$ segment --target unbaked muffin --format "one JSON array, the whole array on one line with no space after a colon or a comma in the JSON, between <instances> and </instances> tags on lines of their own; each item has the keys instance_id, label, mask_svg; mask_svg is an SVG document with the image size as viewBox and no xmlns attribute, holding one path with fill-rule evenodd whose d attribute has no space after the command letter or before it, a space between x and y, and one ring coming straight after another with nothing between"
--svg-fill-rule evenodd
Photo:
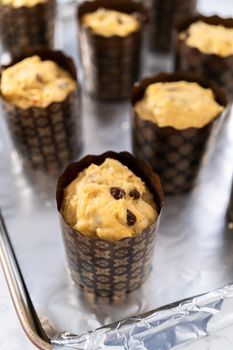
<instances>
[{"instance_id":1,"label":"unbaked muffin","mask_svg":"<svg viewBox=\"0 0 233 350\"><path fill-rule=\"evenodd\" d=\"M89 300L96 301L101 299L101 302L115 303L124 301L128 293L138 288L148 276L151 268L151 261L157 226L163 200L163 194L159 179L149 166L143 162L137 160L130 154L126 152L119 153L107 152L99 156L86 156L79 162L70 164L59 178L57 186L57 205L72 278L80 287Z\"/></svg>"},{"instance_id":2,"label":"unbaked muffin","mask_svg":"<svg viewBox=\"0 0 233 350\"><path fill-rule=\"evenodd\" d=\"M56 0L0 0L0 38L3 49L15 57L16 56L24 54L28 50L45 49L53 47L54 39L55 14Z\"/></svg>"},{"instance_id":3,"label":"unbaked muffin","mask_svg":"<svg viewBox=\"0 0 233 350\"><path fill-rule=\"evenodd\" d=\"M198 15L200 16L192 17L182 22L177 26L176 47L176 69L185 72L199 76L218 85L225 90L227 95L231 100L233 97L233 18L222 18L217 16L207 17Z\"/></svg>"},{"instance_id":4,"label":"unbaked muffin","mask_svg":"<svg viewBox=\"0 0 233 350\"><path fill-rule=\"evenodd\" d=\"M175 73L176 74L161 74L157 76L143 80L134 86L132 102L133 114L133 148L135 156L148 161L151 165L159 174L166 193L179 193L191 190L197 179L198 172L211 131L214 124L215 120L219 118L225 110L226 104L226 100L223 93L197 78Z\"/></svg>"},{"instance_id":5,"label":"unbaked muffin","mask_svg":"<svg viewBox=\"0 0 233 350\"><path fill-rule=\"evenodd\" d=\"M38 51L38 54L17 59L9 66L2 70L0 85L1 89L1 95L9 130L17 150L22 158L25 164L36 169L40 169L55 175L70 161L75 158L79 151L81 146L81 134L78 89L77 79L75 67L71 59L60 52L52 51Z\"/></svg>"},{"instance_id":6,"label":"unbaked muffin","mask_svg":"<svg viewBox=\"0 0 233 350\"><path fill-rule=\"evenodd\" d=\"M78 9L79 37L80 50L84 74L85 89L90 94L98 98L108 100L118 100L129 96L133 83L137 80L140 70L142 46L142 41L145 18L145 9L142 4L129 0L115 0L111 1L101 0L95 0L91 2L87 1L80 5Z\"/></svg>"}]
</instances>

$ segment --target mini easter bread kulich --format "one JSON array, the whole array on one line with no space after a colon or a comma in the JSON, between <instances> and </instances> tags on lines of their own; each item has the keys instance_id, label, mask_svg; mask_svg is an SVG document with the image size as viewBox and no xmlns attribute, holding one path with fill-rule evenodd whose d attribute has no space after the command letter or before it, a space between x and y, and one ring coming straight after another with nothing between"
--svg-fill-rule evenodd
<instances>
[{"instance_id":1,"label":"mini easter bread kulich","mask_svg":"<svg viewBox=\"0 0 233 350\"><path fill-rule=\"evenodd\" d=\"M196 75L216 84L223 88L230 99L233 99L233 18L222 18L216 15L209 17L198 15L184 20L177 25L176 32L176 41L175 45L176 51L176 69L187 73Z\"/></svg>"},{"instance_id":2,"label":"mini easter bread kulich","mask_svg":"<svg viewBox=\"0 0 233 350\"><path fill-rule=\"evenodd\" d=\"M142 4L129 0L95 0L82 3L78 8L77 18L79 25L79 36L80 50L85 80L85 88L88 93L101 99L113 100L129 97L132 85L138 78L140 70L141 55L144 24L146 20L146 10Z\"/></svg>"},{"instance_id":3,"label":"mini easter bread kulich","mask_svg":"<svg viewBox=\"0 0 233 350\"><path fill-rule=\"evenodd\" d=\"M150 40L152 49L161 52L168 52L171 48L173 30L177 22L186 17L194 13L196 6L196 0L162 0L152 0L151 18L150 31Z\"/></svg>"},{"instance_id":4,"label":"mini easter bread kulich","mask_svg":"<svg viewBox=\"0 0 233 350\"><path fill-rule=\"evenodd\" d=\"M116 153L110 151L98 156L89 155L76 163L71 163L65 170L58 180L56 197L62 231L70 269L71 275L75 283L80 286L92 301L100 299L112 303L124 301L128 293L140 287L150 273L153 250L157 227L163 202L163 193L159 178L148 165L141 161L136 160L129 152Z\"/></svg>"},{"instance_id":5,"label":"mini easter bread kulich","mask_svg":"<svg viewBox=\"0 0 233 350\"><path fill-rule=\"evenodd\" d=\"M55 12L56 10L56 0L0 0L0 36L3 49L10 53L13 57L24 54L25 50L32 49L52 48L54 41Z\"/></svg>"},{"instance_id":6,"label":"mini easter bread kulich","mask_svg":"<svg viewBox=\"0 0 233 350\"><path fill-rule=\"evenodd\" d=\"M51 174L56 175L62 170L67 163L75 159L81 148L81 128L79 98L79 88L77 78L76 69L72 59L66 56L60 51L39 50L33 51L17 58L8 66L2 67L0 84L1 90L1 98L4 109L5 118L14 144L24 163L35 169L39 169Z\"/></svg>"},{"instance_id":7,"label":"mini easter bread kulich","mask_svg":"<svg viewBox=\"0 0 233 350\"><path fill-rule=\"evenodd\" d=\"M210 84L197 78L180 73L169 74L167 73L162 73L156 76L142 80L134 85L132 97L132 133L133 151L136 157L147 161L159 175L166 193L179 193L191 190L195 183L204 153L213 127L217 120L228 111L225 95L222 91Z\"/></svg>"}]
</instances>

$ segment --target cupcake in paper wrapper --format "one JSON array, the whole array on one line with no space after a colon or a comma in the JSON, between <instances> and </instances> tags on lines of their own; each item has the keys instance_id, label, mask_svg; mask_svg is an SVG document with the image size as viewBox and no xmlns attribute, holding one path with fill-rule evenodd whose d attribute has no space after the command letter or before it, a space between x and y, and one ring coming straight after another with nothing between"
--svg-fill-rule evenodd
<instances>
[{"instance_id":1,"label":"cupcake in paper wrapper","mask_svg":"<svg viewBox=\"0 0 233 350\"><path fill-rule=\"evenodd\" d=\"M151 9L150 37L151 47L154 50L160 52L165 52L169 51L171 47L172 37L172 33L176 22L194 13L196 6L196 0L159 0L152 0Z\"/></svg>"},{"instance_id":2,"label":"cupcake in paper wrapper","mask_svg":"<svg viewBox=\"0 0 233 350\"><path fill-rule=\"evenodd\" d=\"M220 120L220 116L224 115L228 109L224 110L220 115L216 116L213 120L203 127L199 128L191 127L181 130L168 126L164 127L160 127L155 123L149 120L142 119L135 110L135 104L143 99L147 87L154 83L175 82L183 81L194 82L205 88L211 88L214 93L216 101L220 104L225 107L227 103L224 93L217 88L199 79L180 73L169 74L167 73L162 73L154 77L142 80L134 85L132 96L132 140L133 152L135 156L148 162L155 171L159 174L165 193L170 194L180 193L190 191L195 183L210 135L216 119Z\"/></svg>"},{"instance_id":3,"label":"cupcake in paper wrapper","mask_svg":"<svg viewBox=\"0 0 233 350\"><path fill-rule=\"evenodd\" d=\"M196 22L200 21L213 26L222 26L226 28L233 28L233 18L222 18L218 16L214 16L208 17L200 15L197 15L182 21L177 25L176 32L176 61L175 65L177 70L196 75L216 84L223 88L229 99L233 100L233 53L224 57L218 54L202 52L199 48L193 47L187 44L185 39L188 37L188 30L190 26ZM179 34L184 33L184 38ZM216 35L212 35L214 41Z\"/></svg>"},{"instance_id":4,"label":"cupcake in paper wrapper","mask_svg":"<svg viewBox=\"0 0 233 350\"><path fill-rule=\"evenodd\" d=\"M2 96L3 109L10 134L16 149L26 165L32 168L40 170L52 175L58 175L61 170L65 167L67 163L75 159L79 152L82 144L79 93L79 85L78 88L68 94L64 100L50 103L47 107L36 107L22 108L8 101ZM10 65L2 68L2 71L13 66L24 59L35 55L39 56L42 61L49 60L54 62L65 71L69 74L76 84L78 84L76 70L75 66L71 58L65 56L62 52L58 51L42 50L36 51L32 50L28 55L19 57L13 61Z\"/></svg>"},{"instance_id":5,"label":"cupcake in paper wrapper","mask_svg":"<svg viewBox=\"0 0 233 350\"><path fill-rule=\"evenodd\" d=\"M14 7L11 5L5 5L0 2L0 36L3 49L10 53L14 57L23 54L29 48L37 49L52 48L54 41L55 11L56 4L54 0L47 0L47 1L39 3L33 6L28 6Z\"/></svg>"},{"instance_id":6,"label":"cupcake in paper wrapper","mask_svg":"<svg viewBox=\"0 0 233 350\"><path fill-rule=\"evenodd\" d=\"M116 100L128 97L130 93L133 84L138 78L140 71L140 67L143 35L144 23L146 19L146 11L142 4L129 0L116 0L112 1L104 0L96 0L92 1L87 1L80 5L78 9L79 35L79 39L80 49L84 74L85 90L91 95L101 99L110 100ZM97 33L87 26L82 24L83 17L88 14L96 11L101 8L120 12L131 15L138 21L138 28L132 32L124 36L112 35L106 37Z\"/></svg>"},{"instance_id":7,"label":"cupcake in paper wrapper","mask_svg":"<svg viewBox=\"0 0 233 350\"><path fill-rule=\"evenodd\" d=\"M80 286L83 294L90 302L112 303L119 303L124 301L129 293L140 287L143 282L147 279L151 269L151 262L155 240L156 232L163 201L163 193L160 182L158 177L146 163L136 160L132 155L127 152L117 153L110 151L98 156L89 155L85 157L80 161L76 163L71 163L65 170L58 180L56 197L57 199L57 207L60 214L60 221L72 279L76 284ZM157 208L158 218L153 224L146 228L139 234L135 236L112 241L101 239L97 236L89 237L71 227L65 220L61 211L64 195L64 190L78 175L82 171L87 168L92 164L101 165L108 158L116 159L122 164L127 166L133 173L144 181L153 197L154 202Z\"/></svg>"}]
</instances>

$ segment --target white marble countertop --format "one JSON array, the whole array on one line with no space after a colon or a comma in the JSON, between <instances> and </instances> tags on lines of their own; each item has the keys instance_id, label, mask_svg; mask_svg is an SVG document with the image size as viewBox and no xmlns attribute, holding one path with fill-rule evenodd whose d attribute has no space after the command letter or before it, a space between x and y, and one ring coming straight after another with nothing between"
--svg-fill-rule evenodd
<instances>
[{"instance_id":1,"label":"white marble countertop","mask_svg":"<svg viewBox=\"0 0 233 350\"><path fill-rule=\"evenodd\" d=\"M27 338L24 332L21 327L20 323L15 312L5 280L1 268L0 270L0 331L0 346L1 350L31 350L36 349L30 342ZM198 8L201 12L211 14L216 13L220 14L224 16L233 16L233 0L199 0L198 4Z\"/></svg>"}]
</instances>

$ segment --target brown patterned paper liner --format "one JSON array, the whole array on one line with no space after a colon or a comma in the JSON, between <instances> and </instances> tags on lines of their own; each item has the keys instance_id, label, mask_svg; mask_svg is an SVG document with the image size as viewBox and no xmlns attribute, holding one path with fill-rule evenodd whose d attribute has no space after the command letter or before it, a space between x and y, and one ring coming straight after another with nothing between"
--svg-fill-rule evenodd
<instances>
[{"instance_id":1,"label":"brown patterned paper liner","mask_svg":"<svg viewBox=\"0 0 233 350\"><path fill-rule=\"evenodd\" d=\"M70 227L60 214L60 221L72 278L76 284L83 288L83 294L89 301L96 302L100 300L106 303L117 303L125 300L128 293L133 291L140 287L143 282L147 279L151 269L151 260L153 251L158 220L152 225L148 227L140 234L131 238L126 238L112 242L99 239L98 237L90 238ZM80 161L76 163L71 163L65 170L58 180L56 196L58 212L60 212L63 199L64 189L76 178L78 174L92 163L101 165L107 157L119 160L123 164L127 166L138 176L144 180L154 197L158 212L160 214L163 202L163 193L159 179L149 166L142 161L138 161L128 152L117 153L109 151L98 156L90 155L86 156Z\"/></svg>"},{"instance_id":2,"label":"brown patterned paper liner","mask_svg":"<svg viewBox=\"0 0 233 350\"><path fill-rule=\"evenodd\" d=\"M170 50L171 46L172 36L172 32L176 23L182 19L194 13L196 6L196 0L152 0L152 10L150 29L150 34L151 48L156 51L161 52L166 52Z\"/></svg>"},{"instance_id":3,"label":"brown patterned paper liner","mask_svg":"<svg viewBox=\"0 0 233 350\"><path fill-rule=\"evenodd\" d=\"M144 23L146 19L146 10L142 4L129 0L95 0L93 1L87 1L80 5L78 9L79 37L80 50L84 74L85 90L90 94L100 99L111 100L117 100L125 98L129 96L133 84L138 78L140 71L141 54ZM91 29L81 25L81 19L84 14L94 11L101 7L111 9L130 14L137 13L139 19L141 24L140 29L124 37L114 36L108 37L104 37L93 32Z\"/></svg>"},{"instance_id":4,"label":"brown patterned paper liner","mask_svg":"<svg viewBox=\"0 0 233 350\"><path fill-rule=\"evenodd\" d=\"M153 122L141 119L134 110L132 116L132 133L133 153L138 159L143 159L149 163L153 169L157 171L161 179L165 193L170 194L180 193L190 191L195 183L200 166L203 158L207 143L211 133L215 120L220 118L220 115L205 126L201 128L189 128L182 130L178 130L172 127L159 127ZM169 74L167 73L162 73L156 76L142 80L134 85L132 97L132 107L143 98L146 89L150 84L158 82L180 81L181 80L196 82L205 88L210 87L214 93L217 102L226 107L227 103L224 93L219 89L200 79L180 73Z\"/></svg>"},{"instance_id":5,"label":"brown patterned paper liner","mask_svg":"<svg viewBox=\"0 0 233 350\"><path fill-rule=\"evenodd\" d=\"M198 15L189 18L179 23L176 29L176 61L175 63L176 69L187 73L194 74L217 84L224 89L229 99L233 99L233 54L227 57L223 57L213 54L208 54L202 53L199 49L188 46L185 41L180 39L179 34L183 31L187 30L191 24L199 20L212 25L222 25L228 28L233 28L233 18L222 18L217 15L209 17Z\"/></svg>"},{"instance_id":6,"label":"brown patterned paper liner","mask_svg":"<svg viewBox=\"0 0 233 350\"><path fill-rule=\"evenodd\" d=\"M39 169L56 176L65 166L69 162L75 159L81 148L81 129L79 91L74 91L68 95L66 99L60 102L54 102L45 108L35 107L24 109L9 103L2 97L3 108L5 116L11 136L16 148L26 165L35 169ZM18 57L8 66L3 67L3 69L13 65L21 60L34 54L40 56L42 60L51 60L57 63L61 67L71 74L72 78L78 83L77 78L76 69L72 59L66 56L60 51L41 50L37 51L32 50L23 56Z\"/></svg>"},{"instance_id":7,"label":"brown patterned paper liner","mask_svg":"<svg viewBox=\"0 0 233 350\"><path fill-rule=\"evenodd\" d=\"M232 184L230 198L227 211L227 216L228 226L232 231L233 227L233 181Z\"/></svg>"},{"instance_id":8,"label":"brown patterned paper liner","mask_svg":"<svg viewBox=\"0 0 233 350\"><path fill-rule=\"evenodd\" d=\"M52 48L54 41L55 9L56 5L55 0L47 0L46 2L38 4L32 7L28 7L24 6L19 8L14 8L11 6L0 4L0 36L3 48L7 51L14 57L22 54L29 48L37 49L48 48Z\"/></svg>"}]
</instances>

